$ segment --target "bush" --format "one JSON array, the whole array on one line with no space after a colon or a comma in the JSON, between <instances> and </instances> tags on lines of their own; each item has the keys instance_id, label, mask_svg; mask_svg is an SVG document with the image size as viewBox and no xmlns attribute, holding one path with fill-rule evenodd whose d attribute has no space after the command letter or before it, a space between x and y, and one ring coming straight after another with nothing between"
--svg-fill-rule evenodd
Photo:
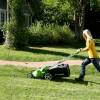
<instances>
[{"instance_id":1,"label":"bush","mask_svg":"<svg viewBox=\"0 0 100 100\"><path fill-rule=\"evenodd\" d=\"M29 28L29 44L33 45L36 44L60 44L58 43L63 44L70 44L74 36L74 35L68 27L69 26L64 25L64 26L55 25L55 24L44 25L40 22L38 22L34 24Z\"/></svg>"},{"instance_id":2,"label":"bush","mask_svg":"<svg viewBox=\"0 0 100 100\"><path fill-rule=\"evenodd\" d=\"M8 47L13 47L14 43L14 39L15 29L15 22L10 21L9 23L5 23L3 27L5 33L5 37L6 41L5 39L5 45Z\"/></svg>"},{"instance_id":3,"label":"bush","mask_svg":"<svg viewBox=\"0 0 100 100\"><path fill-rule=\"evenodd\" d=\"M6 22L3 28L5 33L5 37L6 41L5 39L5 45L8 47L13 48L20 49L26 46L27 46L28 42L28 30L25 28L19 28L17 27L15 22L13 21L11 21L7 23Z\"/></svg>"},{"instance_id":4,"label":"bush","mask_svg":"<svg viewBox=\"0 0 100 100\"><path fill-rule=\"evenodd\" d=\"M14 47L18 49L22 49L26 47L28 44L28 30L25 28L21 28L23 29L18 29L18 30L15 35Z\"/></svg>"},{"instance_id":5,"label":"bush","mask_svg":"<svg viewBox=\"0 0 100 100\"><path fill-rule=\"evenodd\" d=\"M9 8L10 16L10 20L8 22L5 26L6 39L5 43L7 47L12 47L17 49L21 49L25 47L26 47L28 42L27 41L28 37L27 39L28 34L26 33L28 33L25 27L25 17L23 11L23 6L24 0L9 0L9 4L8 2L9 6L8 4Z\"/></svg>"}]
</instances>

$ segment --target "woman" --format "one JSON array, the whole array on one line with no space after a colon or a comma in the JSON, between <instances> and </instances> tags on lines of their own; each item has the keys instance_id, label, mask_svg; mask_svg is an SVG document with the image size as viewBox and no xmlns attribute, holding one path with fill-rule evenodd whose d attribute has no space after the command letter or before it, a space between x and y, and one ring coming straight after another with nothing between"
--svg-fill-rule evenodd
<instances>
[{"instance_id":1,"label":"woman","mask_svg":"<svg viewBox=\"0 0 100 100\"><path fill-rule=\"evenodd\" d=\"M77 50L77 52L81 52L86 51L88 52L88 58L87 58L82 62L81 66L81 70L79 78L75 78L75 80L83 81L84 80L85 72L86 65L90 64L91 62L100 73L100 67L98 59L98 57L95 46L95 42L93 38L92 37L91 32L87 29L86 28L83 32L83 38L85 39L86 43L86 47L85 48L81 48Z\"/></svg>"}]
</instances>

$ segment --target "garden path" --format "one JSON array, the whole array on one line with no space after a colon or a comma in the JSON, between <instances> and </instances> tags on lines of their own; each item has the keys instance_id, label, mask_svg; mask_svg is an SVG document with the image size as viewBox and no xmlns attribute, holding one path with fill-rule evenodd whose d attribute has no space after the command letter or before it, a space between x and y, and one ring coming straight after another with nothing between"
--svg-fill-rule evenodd
<instances>
[{"instance_id":1,"label":"garden path","mask_svg":"<svg viewBox=\"0 0 100 100\"><path fill-rule=\"evenodd\" d=\"M35 68L39 68L46 65L53 65L57 63L58 62L60 61L54 61L40 62L26 62L16 61L12 61L0 60L0 65L10 65L19 66L26 67ZM67 60L63 62L64 64L75 65L80 65L82 62L82 60Z\"/></svg>"}]
</instances>

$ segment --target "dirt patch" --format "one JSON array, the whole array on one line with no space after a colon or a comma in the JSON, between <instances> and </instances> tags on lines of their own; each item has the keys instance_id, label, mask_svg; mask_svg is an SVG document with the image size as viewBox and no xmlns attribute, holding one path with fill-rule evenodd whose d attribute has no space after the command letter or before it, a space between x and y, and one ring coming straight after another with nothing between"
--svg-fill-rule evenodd
<instances>
[{"instance_id":1,"label":"dirt patch","mask_svg":"<svg viewBox=\"0 0 100 100\"><path fill-rule=\"evenodd\" d=\"M10 61L0 60L0 65L10 65L19 66L26 67L37 68L47 65L53 65L57 63L59 61L54 61L40 62L22 62L14 61ZM71 65L80 65L82 62L82 60L66 60L68 61L64 61L63 63Z\"/></svg>"}]
</instances>

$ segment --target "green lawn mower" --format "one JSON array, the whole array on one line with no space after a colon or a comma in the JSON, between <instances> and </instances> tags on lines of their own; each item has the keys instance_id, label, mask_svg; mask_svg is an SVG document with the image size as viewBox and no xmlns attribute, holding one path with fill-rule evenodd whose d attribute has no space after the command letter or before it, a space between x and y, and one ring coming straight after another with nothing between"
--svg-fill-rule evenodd
<instances>
[{"instance_id":1,"label":"green lawn mower","mask_svg":"<svg viewBox=\"0 0 100 100\"><path fill-rule=\"evenodd\" d=\"M70 71L69 66L70 65L61 63L53 66L46 66L31 72L28 77L34 78L38 78L42 79L51 80L56 77L69 77L70 75Z\"/></svg>"},{"instance_id":2,"label":"green lawn mower","mask_svg":"<svg viewBox=\"0 0 100 100\"><path fill-rule=\"evenodd\" d=\"M38 78L42 79L51 80L57 77L69 77L70 75L70 71L69 64L65 64L63 63L66 59L64 59L60 61L56 64L51 66L45 66L38 69L34 71L35 70L31 71L32 72L28 74L28 77L35 78L37 79ZM78 53L75 53L75 54L68 56L67 59L73 56Z\"/></svg>"}]
</instances>

